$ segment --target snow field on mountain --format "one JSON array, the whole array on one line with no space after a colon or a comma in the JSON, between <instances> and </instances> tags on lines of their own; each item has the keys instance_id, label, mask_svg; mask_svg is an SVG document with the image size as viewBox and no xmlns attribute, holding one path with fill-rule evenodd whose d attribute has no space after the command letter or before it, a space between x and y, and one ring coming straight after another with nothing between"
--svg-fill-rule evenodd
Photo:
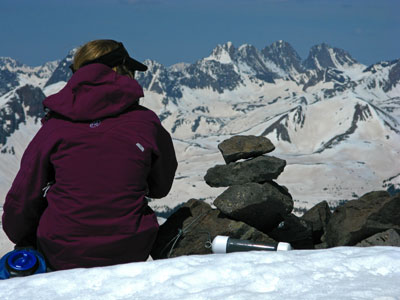
<instances>
[{"instance_id":1,"label":"snow field on mountain","mask_svg":"<svg viewBox=\"0 0 400 300\"><path fill-rule=\"evenodd\" d=\"M381 190L382 188L376 177L372 176L369 168L363 165L350 163L333 162L327 163L316 162L312 164L294 163L287 166L284 171L277 180L278 183L287 187L294 199L294 208L309 209L316 204L324 200L328 202L331 207L336 207L341 200L350 200L374 190Z\"/></svg>"},{"instance_id":2,"label":"snow field on mountain","mask_svg":"<svg viewBox=\"0 0 400 300\"><path fill-rule=\"evenodd\" d=\"M371 109L371 117L357 123L358 127L348 140L347 139L336 145L331 149L327 149L320 153L303 153L300 148L292 149L295 142L291 144L272 140L277 146L277 156L287 160L288 165L278 179L278 183L286 185L295 199L299 201L295 206L310 208L315 204L323 200L328 200L334 207L338 200L347 200L361 196L369 191L382 189L382 183L384 179L394 176L400 169L400 163L398 159L400 152L400 137L397 133L388 131L376 116L376 112ZM341 134L340 127L332 125L332 129L338 130L335 134ZM351 122L351 120L343 120L342 124ZM313 139L304 137L305 141ZM344 125L344 129L349 127ZM299 136L298 131L296 137Z\"/></svg>"},{"instance_id":3,"label":"snow field on mountain","mask_svg":"<svg viewBox=\"0 0 400 300\"><path fill-rule=\"evenodd\" d=\"M398 300L400 293L400 250L396 247L372 247L368 248L350 247L339 247L325 250L298 250L286 252L263 252L259 251L224 254L196 255L153 261L87 269L74 269L5 280L0 282L0 298L5 300L10 299L51 299L58 300L83 299L87 300L94 299L114 300L119 299L152 299L156 300L179 299L201 300L240 299L272 299L355 299Z\"/></svg>"},{"instance_id":4,"label":"snow field on mountain","mask_svg":"<svg viewBox=\"0 0 400 300\"><path fill-rule=\"evenodd\" d=\"M30 141L39 129L41 124L40 121L35 122L34 118L27 118L26 124L20 124L20 129L11 135L5 148L7 152L0 155L0 174L3 174L0 178L0 205L1 209L0 212L2 215L2 207L7 193L19 169L21 159L24 152ZM4 232L0 229L0 253L5 253L13 249L13 244L9 241ZM0 219L0 225L1 223L1 217Z\"/></svg>"},{"instance_id":5,"label":"snow field on mountain","mask_svg":"<svg viewBox=\"0 0 400 300\"><path fill-rule=\"evenodd\" d=\"M390 97L395 97L393 98L397 97L397 100L400 94L400 85L398 85L386 94Z\"/></svg>"},{"instance_id":6,"label":"snow field on mountain","mask_svg":"<svg viewBox=\"0 0 400 300\"><path fill-rule=\"evenodd\" d=\"M18 170L22 156L24 152L30 141L39 129L41 125L40 121L35 122L33 118L28 118L26 124L21 124L20 129L11 135L5 148L7 152L2 154L0 157L0 172L2 175L0 179L0 196L2 200L0 203L2 204L4 200L5 196L5 192L11 187L11 184Z\"/></svg>"}]
</instances>

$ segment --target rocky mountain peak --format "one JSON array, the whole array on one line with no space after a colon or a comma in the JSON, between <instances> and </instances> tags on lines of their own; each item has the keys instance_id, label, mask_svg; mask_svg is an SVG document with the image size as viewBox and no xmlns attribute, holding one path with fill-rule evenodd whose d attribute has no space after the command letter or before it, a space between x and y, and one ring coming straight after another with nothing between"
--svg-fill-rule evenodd
<instances>
[{"instance_id":1,"label":"rocky mountain peak","mask_svg":"<svg viewBox=\"0 0 400 300\"><path fill-rule=\"evenodd\" d=\"M219 45L215 48L213 50L210 56L204 59L207 60L215 60L221 63L231 63L234 61L236 52L236 48L234 47L232 42L228 41L227 43L220 45Z\"/></svg>"},{"instance_id":2,"label":"rocky mountain peak","mask_svg":"<svg viewBox=\"0 0 400 300\"><path fill-rule=\"evenodd\" d=\"M16 69L19 68L23 67L23 64L16 60L12 58L8 57L0 57L0 70L4 70L6 69L11 71Z\"/></svg>"},{"instance_id":3,"label":"rocky mountain peak","mask_svg":"<svg viewBox=\"0 0 400 300\"><path fill-rule=\"evenodd\" d=\"M400 59L390 61L382 61L378 63L369 66L363 70L363 72L367 78L368 88L372 89L378 86L382 88L384 92L388 92L397 86L400 82ZM387 74L387 77L381 75L383 74Z\"/></svg>"},{"instance_id":4,"label":"rocky mountain peak","mask_svg":"<svg viewBox=\"0 0 400 300\"><path fill-rule=\"evenodd\" d=\"M50 61L45 63L45 64L34 67L28 66L12 58L8 57L0 57L0 70L4 71L5 70L16 73L31 76L33 75L42 78L50 75L54 71L56 67L59 63L59 61Z\"/></svg>"},{"instance_id":5,"label":"rocky mountain peak","mask_svg":"<svg viewBox=\"0 0 400 300\"><path fill-rule=\"evenodd\" d=\"M149 72L155 72L160 69L166 69L165 66L154 60L146 59L146 60L142 62L148 67L148 71L144 72L137 72L137 75L142 74Z\"/></svg>"},{"instance_id":6,"label":"rocky mountain peak","mask_svg":"<svg viewBox=\"0 0 400 300\"><path fill-rule=\"evenodd\" d=\"M70 51L69 52L66 57L62 60L54 71L52 75L46 83L45 86L48 86L52 84L56 83L60 81L64 81L67 82L72 75L72 72L69 67L72 63L73 62L73 58L77 50L77 48L75 48Z\"/></svg>"},{"instance_id":7,"label":"rocky mountain peak","mask_svg":"<svg viewBox=\"0 0 400 300\"><path fill-rule=\"evenodd\" d=\"M291 45L287 42L282 40L280 40L273 42L271 45L266 47L265 49L270 51L271 52L278 52L282 54L287 53L295 53L298 58L300 58L297 53Z\"/></svg>"},{"instance_id":8,"label":"rocky mountain peak","mask_svg":"<svg viewBox=\"0 0 400 300\"><path fill-rule=\"evenodd\" d=\"M9 92L21 85L25 84L30 81L35 82L35 85L42 87L51 75L55 68L58 63L58 61L48 62L41 66L31 67L21 63L13 58L5 57L0 57L0 96L4 95Z\"/></svg>"},{"instance_id":9,"label":"rocky mountain peak","mask_svg":"<svg viewBox=\"0 0 400 300\"><path fill-rule=\"evenodd\" d=\"M252 45L248 44L243 44L238 48L238 52L239 56L245 57L249 55L251 55L259 51Z\"/></svg>"},{"instance_id":10,"label":"rocky mountain peak","mask_svg":"<svg viewBox=\"0 0 400 300\"><path fill-rule=\"evenodd\" d=\"M330 68L344 69L358 63L349 53L342 49L332 47L325 43L321 43L323 44L314 45L311 49L307 58L303 64L306 68L319 70L323 69Z\"/></svg>"},{"instance_id":11,"label":"rocky mountain peak","mask_svg":"<svg viewBox=\"0 0 400 300\"><path fill-rule=\"evenodd\" d=\"M273 43L262 50L262 54L268 59L275 63L278 66L287 72L291 73L295 72L300 73L304 71L304 69L301 64L301 58L291 45L283 40L280 40Z\"/></svg>"},{"instance_id":12,"label":"rocky mountain peak","mask_svg":"<svg viewBox=\"0 0 400 300\"><path fill-rule=\"evenodd\" d=\"M173 65L172 64L169 68L170 71L175 72L183 72L191 65L188 63L181 62L183 63L177 63Z\"/></svg>"},{"instance_id":13,"label":"rocky mountain peak","mask_svg":"<svg viewBox=\"0 0 400 300\"><path fill-rule=\"evenodd\" d=\"M237 60L239 64L239 68L243 69L243 65L247 65L243 71L248 73L251 70L252 75L261 80L266 82L273 83L276 78L284 77L286 74L279 66L272 61L268 59L266 59L263 55L257 48L252 45L246 44L240 46L238 50Z\"/></svg>"},{"instance_id":14,"label":"rocky mountain peak","mask_svg":"<svg viewBox=\"0 0 400 300\"><path fill-rule=\"evenodd\" d=\"M389 80L388 85L386 88L387 91L391 90L394 87L400 83L400 59L398 60L397 60L393 63L393 67L391 69L389 73Z\"/></svg>"}]
</instances>

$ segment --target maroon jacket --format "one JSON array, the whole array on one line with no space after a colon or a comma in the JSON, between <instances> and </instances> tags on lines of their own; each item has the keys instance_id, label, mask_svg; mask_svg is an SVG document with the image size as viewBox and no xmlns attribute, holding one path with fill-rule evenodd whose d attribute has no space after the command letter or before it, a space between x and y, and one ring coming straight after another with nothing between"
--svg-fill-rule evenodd
<instances>
[{"instance_id":1,"label":"maroon jacket","mask_svg":"<svg viewBox=\"0 0 400 300\"><path fill-rule=\"evenodd\" d=\"M50 109L51 113L24 153L19 171L6 198L2 220L4 230L12 242L17 244L26 241L32 241L37 237L38 244L52 266L56 269L99 266L146 260L158 231L158 224L154 212L149 208L145 197L158 198L166 196L170 190L175 174L177 163L171 137L161 124L155 113L137 104L138 99L144 95L137 81L118 74L108 67L100 64L92 64L79 69L60 92L45 99L44 106ZM47 190L47 195L43 198L43 190L49 182L53 183Z\"/></svg>"}]
</instances>

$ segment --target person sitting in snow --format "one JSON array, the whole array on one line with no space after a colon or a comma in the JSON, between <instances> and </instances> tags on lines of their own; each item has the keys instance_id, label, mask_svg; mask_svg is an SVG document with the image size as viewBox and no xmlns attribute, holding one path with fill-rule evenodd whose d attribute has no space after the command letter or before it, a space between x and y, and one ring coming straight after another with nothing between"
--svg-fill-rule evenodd
<instances>
[{"instance_id":1,"label":"person sitting in snow","mask_svg":"<svg viewBox=\"0 0 400 300\"><path fill-rule=\"evenodd\" d=\"M73 75L61 91L46 98L43 103L48 112L40 129L27 148L21 160L21 167L6 197L2 219L3 228L9 239L18 246L37 246L46 258L51 268L58 270L80 267L103 266L147 260L158 231L157 218L147 202L146 197L155 198L165 197L170 191L177 166L176 156L170 135L162 126L156 114L139 104L139 98L143 97L143 90L134 77L136 71L146 71L147 67L129 56L122 43L111 40L95 40L83 45L76 53L71 67Z\"/></svg>"}]
</instances>

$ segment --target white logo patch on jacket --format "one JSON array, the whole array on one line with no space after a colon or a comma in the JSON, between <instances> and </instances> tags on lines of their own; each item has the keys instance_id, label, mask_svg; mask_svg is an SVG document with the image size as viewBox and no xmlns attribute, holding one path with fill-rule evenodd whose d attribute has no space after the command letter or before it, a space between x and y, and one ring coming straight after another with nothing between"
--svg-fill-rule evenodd
<instances>
[{"instance_id":1,"label":"white logo patch on jacket","mask_svg":"<svg viewBox=\"0 0 400 300\"><path fill-rule=\"evenodd\" d=\"M136 143L136 145L143 153L145 149L144 148L140 143Z\"/></svg>"}]
</instances>

